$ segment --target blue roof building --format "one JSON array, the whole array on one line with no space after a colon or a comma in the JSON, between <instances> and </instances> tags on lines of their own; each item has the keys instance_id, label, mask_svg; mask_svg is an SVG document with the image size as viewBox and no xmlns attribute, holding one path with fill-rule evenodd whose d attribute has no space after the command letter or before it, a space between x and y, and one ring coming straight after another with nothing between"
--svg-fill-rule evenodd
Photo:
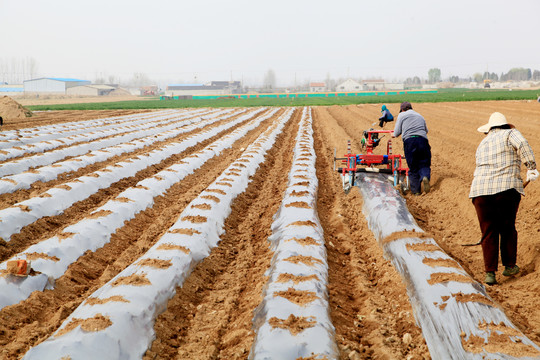
<instances>
[{"instance_id":1,"label":"blue roof building","mask_svg":"<svg viewBox=\"0 0 540 360\"><path fill-rule=\"evenodd\" d=\"M23 82L24 86L24 93L47 93L66 94L67 89L71 87L86 85L90 85L92 83L87 80L76 79L72 78L39 78L35 79L27 80Z\"/></svg>"}]
</instances>

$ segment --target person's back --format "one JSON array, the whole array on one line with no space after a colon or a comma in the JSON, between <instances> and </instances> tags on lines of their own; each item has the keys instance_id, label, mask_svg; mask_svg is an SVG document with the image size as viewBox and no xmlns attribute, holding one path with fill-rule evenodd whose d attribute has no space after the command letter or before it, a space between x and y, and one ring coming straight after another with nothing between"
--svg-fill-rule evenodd
<instances>
[{"instance_id":1,"label":"person's back","mask_svg":"<svg viewBox=\"0 0 540 360\"><path fill-rule=\"evenodd\" d=\"M427 126L425 120L422 115L413 110L410 102L403 102L400 107L400 112L397 118L396 125L394 129L393 138L402 135L405 156L409 170L410 189L413 194L420 194L422 185L424 189L427 194L430 190L431 166L431 148L427 136Z\"/></svg>"},{"instance_id":2,"label":"person's back","mask_svg":"<svg viewBox=\"0 0 540 360\"><path fill-rule=\"evenodd\" d=\"M394 136L402 135L403 141L413 136L419 136L423 137L427 139L427 135L428 129L425 120L422 115L421 115L412 109L399 113L394 131Z\"/></svg>"}]
</instances>

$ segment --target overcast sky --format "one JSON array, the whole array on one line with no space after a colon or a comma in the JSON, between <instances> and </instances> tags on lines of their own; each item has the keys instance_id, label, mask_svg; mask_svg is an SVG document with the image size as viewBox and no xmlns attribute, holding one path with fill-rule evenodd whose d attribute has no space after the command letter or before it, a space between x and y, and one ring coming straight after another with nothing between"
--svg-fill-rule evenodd
<instances>
[{"instance_id":1,"label":"overcast sky","mask_svg":"<svg viewBox=\"0 0 540 360\"><path fill-rule=\"evenodd\" d=\"M278 85L284 86L309 81L324 81L328 75L333 78L383 78L389 81L415 76L426 78L428 70L435 67L441 69L443 79L451 75L470 76L477 72L506 72L513 67L525 67L540 70L540 0L453 0L449 1L425 0L275 0L269 1L247 0L48 0L0 0L0 60L34 58L38 65L38 75L50 77L73 77L93 80L98 76L114 76L126 79L141 72L153 79L162 79L170 83L200 83L213 80L242 80L249 86L261 84L268 69L274 70Z\"/></svg>"}]
</instances>

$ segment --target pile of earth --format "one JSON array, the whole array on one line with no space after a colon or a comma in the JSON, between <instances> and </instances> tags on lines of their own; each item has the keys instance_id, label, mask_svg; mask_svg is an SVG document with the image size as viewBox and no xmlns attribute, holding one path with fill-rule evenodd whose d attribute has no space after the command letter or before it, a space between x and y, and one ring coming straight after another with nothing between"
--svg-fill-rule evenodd
<instances>
[{"instance_id":1,"label":"pile of earth","mask_svg":"<svg viewBox=\"0 0 540 360\"><path fill-rule=\"evenodd\" d=\"M117 88L115 89L109 93L109 96L128 96L132 94L127 90L121 88Z\"/></svg>"},{"instance_id":2,"label":"pile of earth","mask_svg":"<svg viewBox=\"0 0 540 360\"><path fill-rule=\"evenodd\" d=\"M4 97L0 97L0 116L4 119L23 119L27 117L32 117L32 112L24 107L20 104L11 98L7 96L2 96Z\"/></svg>"}]
</instances>

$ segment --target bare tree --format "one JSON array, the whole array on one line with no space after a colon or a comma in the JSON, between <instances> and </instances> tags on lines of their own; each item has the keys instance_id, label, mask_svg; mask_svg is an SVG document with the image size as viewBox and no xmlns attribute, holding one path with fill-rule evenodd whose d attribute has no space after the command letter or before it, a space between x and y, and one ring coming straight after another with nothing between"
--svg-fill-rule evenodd
<instances>
[{"instance_id":1,"label":"bare tree","mask_svg":"<svg viewBox=\"0 0 540 360\"><path fill-rule=\"evenodd\" d=\"M441 70L437 68L433 68L428 71L428 75L429 83L435 83L441 81Z\"/></svg>"},{"instance_id":2,"label":"bare tree","mask_svg":"<svg viewBox=\"0 0 540 360\"><path fill-rule=\"evenodd\" d=\"M21 83L25 80L33 79L37 74L38 65L35 59L31 57L26 58L18 58L4 59L0 59L0 82L5 83L14 84Z\"/></svg>"},{"instance_id":3,"label":"bare tree","mask_svg":"<svg viewBox=\"0 0 540 360\"><path fill-rule=\"evenodd\" d=\"M142 73L134 73L133 77L128 81L128 85L135 87L139 87L147 85L153 85L154 83L146 74Z\"/></svg>"},{"instance_id":4,"label":"bare tree","mask_svg":"<svg viewBox=\"0 0 540 360\"><path fill-rule=\"evenodd\" d=\"M27 66L29 78L32 79L36 77L38 70L38 66L37 62L34 57L31 57L27 58Z\"/></svg>"},{"instance_id":5,"label":"bare tree","mask_svg":"<svg viewBox=\"0 0 540 360\"><path fill-rule=\"evenodd\" d=\"M266 73L263 82L263 88L268 90L272 90L273 89L276 87L276 77L275 72L271 69L269 69Z\"/></svg>"}]
</instances>

